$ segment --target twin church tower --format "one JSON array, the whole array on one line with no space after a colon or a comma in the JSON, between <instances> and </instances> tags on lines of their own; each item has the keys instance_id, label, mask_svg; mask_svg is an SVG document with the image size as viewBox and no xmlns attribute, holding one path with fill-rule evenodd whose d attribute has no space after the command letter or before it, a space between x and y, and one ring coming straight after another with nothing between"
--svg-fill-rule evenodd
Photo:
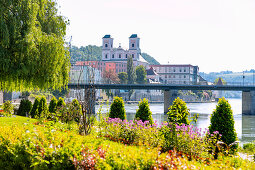
<instances>
[{"instance_id":1,"label":"twin church tower","mask_svg":"<svg viewBox=\"0 0 255 170\"><path fill-rule=\"evenodd\" d=\"M106 35L103 37L102 52L102 61L127 61L127 60L130 55L133 59L133 61L139 61L142 57L141 58L140 42L140 38L136 35L138 34L132 34L129 38L129 48L128 50L124 50L119 44L119 47L117 48L113 48L113 37L112 39L111 35Z\"/></svg>"}]
</instances>

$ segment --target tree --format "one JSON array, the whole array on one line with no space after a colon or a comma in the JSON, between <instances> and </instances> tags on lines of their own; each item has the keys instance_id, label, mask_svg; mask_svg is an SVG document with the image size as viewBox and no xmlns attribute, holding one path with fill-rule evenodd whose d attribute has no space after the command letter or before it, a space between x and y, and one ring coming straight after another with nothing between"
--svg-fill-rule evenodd
<instances>
[{"instance_id":1,"label":"tree","mask_svg":"<svg viewBox=\"0 0 255 170\"><path fill-rule=\"evenodd\" d=\"M36 97L32 108L30 114L32 118L36 118L34 117L38 116L38 108L40 100L40 98L38 97Z\"/></svg>"},{"instance_id":2,"label":"tree","mask_svg":"<svg viewBox=\"0 0 255 170\"><path fill-rule=\"evenodd\" d=\"M127 69L128 81L127 79L128 83L129 84L134 84L136 79L136 76L134 71L133 60L131 56L129 56L127 62ZM133 88L131 91L130 89L128 94L129 96L129 100L130 100L132 95L134 92Z\"/></svg>"},{"instance_id":3,"label":"tree","mask_svg":"<svg viewBox=\"0 0 255 170\"><path fill-rule=\"evenodd\" d=\"M109 117L112 118L119 118L123 120L126 119L126 112L124 106L124 102L122 98L117 96L115 97L114 98L112 105L111 103Z\"/></svg>"},{"instance_id":4,"label":"tree","mask_svg":"<svg viewBox=\"0 0 255 170\"><path fill-rule=\"evenodd\" d=\"M103 76L102 76L105 83L110 84L115 84L119 82L119 79L116 73L111 69L107 70L109 71L105 70L103 73Z\"/></svg>"},{"instance_id":5,"label":"tree","mask_svg":"<svg viewBox=\"0 0 255 170\"><path fill-rule=\"evenodd\" d=\"M222 81L222 85L226 85L228 83L226 81L220 77L219 77L214 80L214 83L216 85L218 84L218 82L220 83L220 86ZM220 82L219 81L220 81Z\"/></svg>"},{"instance_id":6,"label":"tree","mask_svg":"<svg viewBox=\"0 0 255 170\"><path fill-rule=\"evenodd\" d=\"M134 70L133 60L131 56L129 56L127 62L127 70L128 80L128 84L134 84L136 79L136 76Z\"/></svg>"},{"instance_id":7,"label":"tree","mask_svg":"<svg viewBox=\"0 0 255 170\"><path fill-rule=\"evenodd\" d=\"M26 99L22 99L20 103L19 108L17 112L17 115L24 116L28 115L30 113L32 106L32 102Z\"/></svg>"},{"instance_id":8,"label":"tree","mask_svg":"<svg viewBox=\"0 0 255 170\"><path fill-rule=\"evenodd\" d=\"M221 135L221 139L225 144L229 145L233 143L237 140L237 135L234 127L234 123L233 112L231 108L231 106L225 98L221 98L218 103L215 110L214 110L212 116L211 114L209 130L211 134L216 131L218 131L222 136ZM238 145L234 145L230 148L235 149L236 149Z\"/></svg>"},{"instance_id":9,"label":"tree","mask_svg":"<svg viewBox=\"0 0 255 170\"><path fill-rule=\"evenodd\" d=\"M120 84L127 84L127 82L128 76L126 72L120 72L119 74L118 72L118 77L120 81Z\"/></svg>"},{"instance_id":10,"label":"tree","mask_svg":"<svg viewBox=\"0 0 255 170\"><path fill-rule=\"evenodd\" d=\"M66 105L65 101L64 100L62 97L60 97L57 103L57 108L59 108Z\"/></svg>"},{"instance_id":11,"label":"tree","mask_svg":"<svg viewBox=\"0 0 255 170\"><path fill-rule=\"evenodd\" d=\"M50 102L49 107L49 112L52 113L56 113L57 107L57 102L58 102L56 98L53 96Z\"/></svg>"},{"instance_id":12,"label":"tree","mask_svg":"<svg viewBox=\"0 0 255 170\"><path fill-rule=\"evenodd\" d=\"M136 82L139 84L146 84L146 71L144 66L142 65L138 65L140 66L136 67Z\"/></svg>"},{"instance_id":13,"label":"tree","mask_svg":"<svg viewBox=\"0 0 255 170\"><path fill-rule=\"evenodd\" d=\"M82 108L78 100L77 99L73 99L71 103L70 109L72 112L71 111L72 115L72 116L74 120L75 121L79 123L80 121L80 119L82 115Z\"/></svg>"},{"instance_id":14,"label":"tree","mask_svg":"<svg viewBox=\"0 0 255 170\"><path fill-rule=\"evenodd\" d=\"M0 74L0 90L12 90L21 91L30 90L35 88L46 89L51 88L53 89L60 88L68 84L70 64L68 50L64 45L64 37L66 33L66 26L69 22L62 16L58 15L57 6L56 2L51 0L42 0L38 1L24 0L17 0L7 1L5 0L0 2Z\"/></svg>"},{"instance_id":15,"label":"tree","mask_svg":"<svg viewBox=\"0 0 255 170\"><path fill-rule=\"evenodd\" d=\"M144 98L142 101L141 99L138 105L139 108L138 109L136 112L135 117L135 119L145 121L149 121L151 125L153 123L152 114L152 112L150 111L148 99Z\"/></svg>"},{"instance_id":16,"label":"tree","mask_svg":"<svg viewBox=\"0 0 255 170\"><path fill-rule=\"evenodd\" d=\"M173 103L169 108L169 112L167 113L169 122L171 122L181 124L189 124L188 117L190 114L185 102L181 99L179 97L175 99Z\"/></svg>"},{"instance_id":17,"label":"tree","mask_svg":"<svg viewBox=\"0 0 255 170\"><path fill-rule=\"evenodd\" d=\"M48 112L47 101L45 96L42 96L39 103L38 108L38 118L47 118L48 116Z\"/></svg>"}]
</instances>

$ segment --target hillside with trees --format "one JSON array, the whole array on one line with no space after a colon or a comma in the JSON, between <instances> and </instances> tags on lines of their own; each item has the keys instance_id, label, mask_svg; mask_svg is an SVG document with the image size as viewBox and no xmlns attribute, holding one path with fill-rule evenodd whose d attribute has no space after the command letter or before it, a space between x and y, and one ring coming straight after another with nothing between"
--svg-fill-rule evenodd
<instances>
[{"instance_id":1,"label":"hillside with trees","mask_svg":"<svg viewBox=\"0 0 255 170\"><path fill-rule=\"evenodd\" d=\"M213 82L220 77L225 81L227 85L255 85L255 70L253 69L249 70L247 70L243 72L222 71L220 72L212 72L208 73L200 72L200 74L203 78L209 82ZM227 98L241 98L242 93L238 91L225 91L223 95Z\"/></svg>"},{"instance_id":2,"label":"hillside with trees","mask_svg":"<svg viewBox=\"0 0 255 170\"><path fill-rule=\"evenodd\" d=\"M81 61L88 60L98 60L98 61L102 59L102 50L100 46L93 45L90 45L86 46L81 46L80 48L76 46L72 46L70 52L71 58L71 62ZM151 56L150 55L146 53L141 53L142 56L148 63L153 64L161 64Z\"/></svg>"}]
</instances>

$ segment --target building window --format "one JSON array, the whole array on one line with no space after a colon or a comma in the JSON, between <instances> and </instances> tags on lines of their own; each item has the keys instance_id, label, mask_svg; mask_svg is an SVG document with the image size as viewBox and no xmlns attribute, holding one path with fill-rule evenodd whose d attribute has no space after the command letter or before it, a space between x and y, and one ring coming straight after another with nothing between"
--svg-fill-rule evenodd
<instances>
[{"instance_id":1,"label":"building window","mask_svg":"<svg viewBox=\"0 0 255 170\"><path fill-rule=\"evenodd\" d=\"M186 78L186 75L184 75L184 78Z\"/></svg>"},{"instance_id":2,"label":"building window","mask_svg":"<svg viewBox=\"0 0 255 170\"><path fill-rule=\"evenodd\" d=\"M134 44L132 44L132 47L134 47Z\"/></svg>"},{"instance_id":3,"label":"building window","mask_svg":"<svg viewBox=\"0 0 255 170\"><path fill-rule=\"evenodd\" d=\"M107 58L107 54L106 53L105 58Z\"/></svg>"},{"instance_id":4,"label":"building window","mask_svg":"<svg viewBox=\"0 0 255 170\"><path fill-rule=\"evenodd\" d=\"M134 58L134 54L132 54L132 58Z\"/></svg>"},{"instance_id":5,"label":"building window","mask_svg":"<svg viewBox=\"0 0 255 170\"><path fill-rule=\"evenodd\" d=\"M171 78L171 75L169 75L169 78Z\"/></svg>"},{"instance_id":6,"label":"building window","mask_svg":"<svg viewBox=\"0 0 255 170\"><path fill-rule=\"evenodd\" d=\"M182 72L181 68L180 71L181 72Z\"/></svg>"},{"instance_id":7,"label":"building window","mask_svg":"<svg viewBox=\"0 0 255 170\"><path fill-rule=\"evenodd\" d=\"M114 54L112 54L112 58L114 58Z\"/></svg>"},{"instance_id":8,"label":"building window","mask_svg":"<svg viewBox=\"0 0 255 170\"><path fill-rule=\"evenodd\" d=\"M108 47L108 44L105 44L105 47Z\"/></svg>"},{"instance_id":9,"label":"building window","mask_svg":"<svg viewBox=\"0 0 255 170\"><path fill-rule=\"evenodd\" d=\"M174 68L174 73L176 71Z\"/></svg>"},{"instance_id":10,"label":"building window","mask_svg":"<svg viewBox=\"0 0 255 170\"><path fill-rule=\"evenodd\" d=\"M119 58L121 58L121 54L119 54Z\"/></svg>"},{"instance_id":11,"label":"building window","mask_svg":"<svg viewBox=\"0 0 255 170\"><path fill-rule=\"evenodd\" d=\"M128 55L126 53L126 59Z\"/></svg>"},{"instance_id":12,"label":"building window","mask_svg":"<svg viewBox=\"0 0 255 170\"><path fill-rule=\"evenodd\" d=\"M165 78L167 78L167 75L165 75Z\"/></svg>"},{"instance_id":13,"label":"building window","mask_svg":"<svg viewBox=\"0 0 255 170\"><path fill-rule=\"evenodd\" d=\"M184 69L184 72L186 72L186 69Z\"/></svg>"}]
</instances>

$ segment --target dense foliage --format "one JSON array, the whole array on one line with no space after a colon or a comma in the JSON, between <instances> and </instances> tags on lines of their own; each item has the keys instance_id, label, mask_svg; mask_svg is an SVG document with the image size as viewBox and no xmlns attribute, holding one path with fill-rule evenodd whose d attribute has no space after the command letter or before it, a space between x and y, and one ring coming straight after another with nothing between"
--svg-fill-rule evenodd
<instances>
[{"instance_id":1,"label":"dense foliage","mask_svg":"<svg viewBox=\"0 0 255 170\"><path fill-rule=\"evenodd\" d=\"M49 112L52 113L56 113L57 108L57 104L58 100L53 96L51 99L49 106Z\"/></svg>"},{"instance_id":2,"label":"dense foliage","mask_svg":"<svg viewBox=\"0 0 255 170\"><path fill-rule=\"evenodd\" d=\"M165 122L159 125L155 122L151 125L149 121L135 120L128 121L117 118L111 119L106 115L100 115L100 121L94 122L96 126L92 126L92 133L86 136L79 135L79 127L76 122L62 123L58 121L50 121L41 118L37 120L20 116L0 118L0 169L255 169L255 163L250 161L241 159L238 155L232 156L227 156L220 152L217 160L213 159L214 154L210 151L217 146L213 144L220 139L221 134L217 131L211 133L206 129L197 128L191 125L180 125ZM70 108L70 105L76 106L77 101L74 101L61 108ZM63 113L68 116L72 114L69 109ZM248 149L248 145L244 145L244 149ZM254 146L249 146L249 148L254 148Z\"/></svg>"},{"instance_id":3,"label":"dense foliage","mask_svg":"<svg viewBox=\"0 0 255 170\"><path fill-rule=\"evenodd\" d=\"M35 88L46 89L51 88L53 89L62 87L68 84L69 74L69 66L70 64L67 50L64 46L64 37L66 33L66 27L67 23L66 19L58 14L56 2L52 0L42 0L38 1L24 0L14 0L10 1L6 0L2 0L0 3L0 80L0 90L15 90L19 91L30 90Z\"/></svg>"},{"instance_id":4,"label":"dense foliage","mask_svg":"<svg viewBox=\"0 0 255 170\"><path fill-rule=\"evenodd\" d=\"M11 101L5 101L5 103L3 105L3 109L4 113L8 115L12 115L14 110L14 108Z\"/></svg>"},{"instance_id":5,"label":"dense foliage","mask_svg":"<svg viewBox=\"0 0 255 170\"><path fill-rule=\"evenodd\" d=\"M72 46L70 51L71 61L72 62L80 61L95 60L99 61L102 60L102 48L99 46L93 45L89 45L87 46L81 46L80 48L75 46ZM151 64L155 65L160 64L157 60L148 54L146 53L141 53L142 57L150 64Z\"/></svg>"},{"instance_id":6,"label":"dense foliage","mask_svg":"<svg viewBox=\"0 0 255 170\"><path fill-rule=\"evenodd\" d=\"M22 99L20 103L19 108L17 112L17 115L24 116L29 115L32 108L32 102L30 100L26 99Z\"/></svg>"},{"instance_id":7,"label":"dense foliage","mask_svg":"<svg viewBox=\"0 0 255 170\"><path fill-rule=\"evenodd\" d=\"M31 110L30 115L33 119L34 118L38 115L38 107L40 102L40 98L38 97L36 97L34 101L33 106Z\"/></svg>"},{"instance_id":8,"label":"dense foliage","mask_svg":"<svg viewBox=\"0 0 255 170\"><path fill-rule=\"evenodd\" d=\"M98 46L93 45L90 45L86 46L81 46L80 48L75 46L72 46L70 51L71 61L72 62L81 61L96 60L100 61L101 60L102 52L102 48Z\"/></svg>"},{"instance_id":9,"label":"dense foliage","mask_svg":"<svg viewBox=\"0 0 255 170\"><path fill-rule=\"evenodd\" d=\"M228 146L235 142L237 139L237 135L234 127L234 123L233 112L230 105L226 99L225 98L221 98L218 103L215 110L214 110L212 116L211 114L210 122L211 122L209 127L210 133L215 132L213 131L218 131L222 136L221 138L224 143ZM237 145L234 145L230 148L237 148Z\"/></svg>"},{"instance_id":10,"label":"dense foliage","mask_svg":"<svg viewBox=\"0 0 255 170\"><path fill-rule=\"evenodd\" d=\"M119 74L118 72L118 76L120 83L121 84L127 84L127 82L128 76L126 72L120 72Z\"/></svg>"},{"instance_id":11,"label":"dense foliage","mask_svg":"<svg viewBox=\"0 0 255 170\"><path fill-rule=\"evenodd\" d=\"M144 66L143 65L139 65L138 67L137 65L135 72L136 70L136 83L139 84L146 84L146 76L147 74Z\"/></svg>"},{"instance_id":12,"label":"dense foliage","mask_svg":"<svg viewBox=\"0 0 255 170\"><path fill-rule=\"evenodd\" d=\"M154 65L159 65L160 63L154 58L148 54L146 53L141 53L142 56L149 64Z\"/></svg>"},{"instance_id":13,"label":"dense foliage","mask_svg":"<svg viewBox=\"0 0 255 170\"><path fill-rule=\"evenodd\" d=\"M57 108L59 108L65 106L66 104L63 98L61 97L60 97L57 103Z\"/></svg>"},{"instance_id":14,"label":"dense foliage","mask_svg":"<svg viewBox=\"0 0 255 170\"><path fill-rule=\"evenodd\" d=\"M152 112L150 111L148 99L143 98L145 99L141 100L140 101L138 105L138 110L136 111L135 118L137 120L142 120L143 122L145 121L149 121L150 124L154 123L153 122L152 116Z\"/></svg>"},{"instance_id":15,"label":"dense foliage","mask_svg":"<svg viewBox=\"0 0 255 170\"><path fill-rule=\"evenodd\" d=\"M185 124L189 124L188 116L190 115L189 111L186 105L185 101L184 101L178 97L178 98L175 99L173 103L169 108L169 112L167 113L169 122L177 123L180 124L184 123Z\"/></svg>"},{"instance_id":16,"label":"dense foliage","mask_svg":"<svg viewBox=\"0 0 255 170\"><path fill-rule=\"evenodd\" d=\"M120 97L116 97L118 96L114 97L113 103L111 104L110 108L109 117L112 118L120 118L122 120L126 119L126 112L124 106L124 102L122 98Z\"/></svg>"},{"instance_id":17,"label":"dense foliage","mask_svg":"<svg viewBox=\"0 0 255 170\"><path fill-rule=\"evenodd\" d=\"M46 96L42 96L39 103L38 108L38 113L37 117L40 118L47 118L48 116L48 110L47 101L45 97Z\"/></svg>"}]
</instances>

